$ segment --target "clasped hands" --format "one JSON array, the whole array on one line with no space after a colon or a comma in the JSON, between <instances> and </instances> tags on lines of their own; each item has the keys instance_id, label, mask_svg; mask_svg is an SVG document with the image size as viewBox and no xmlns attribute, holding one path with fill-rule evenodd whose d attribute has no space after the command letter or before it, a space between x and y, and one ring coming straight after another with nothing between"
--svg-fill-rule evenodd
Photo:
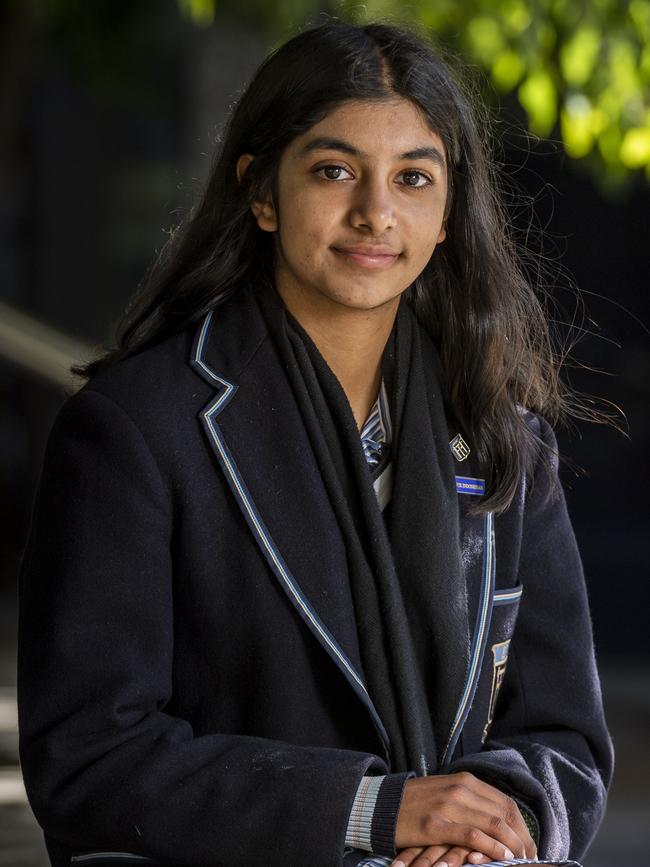
<instances>
[{"instance_id":1,"label":"clasped hands","mask_svg":"<svg viewBox=\"0 0 650 867\"><path fill-rule=\"evenodd\" d=\"M494 860L509 860L513 858L537 858L536 847L515 801L495 788L465 771L448 775L436 775L407 780L396 824L395 845L399 852L391 867L460 867L464 864L482 865Z\"/></svg>"}]
</instances>

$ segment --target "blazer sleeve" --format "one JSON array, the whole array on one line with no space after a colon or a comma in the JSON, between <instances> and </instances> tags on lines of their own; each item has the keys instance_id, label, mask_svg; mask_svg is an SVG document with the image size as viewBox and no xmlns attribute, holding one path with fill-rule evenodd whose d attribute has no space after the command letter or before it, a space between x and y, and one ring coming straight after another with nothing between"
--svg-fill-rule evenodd
<instances>
[{"instance_id":1,"label":"blazer sleeve","mask_svg":"<svg viewBox=\"0 0 650 867\"><path fill-rule=\"evenodd\" d=\"M524 593L509 654L508 666L497 705L490 735L481 752L455 759L450 766L451 771L467 770L509 794L531 809L540 826L539 857L549 859L582 858L604 815L613 762L612 746L604 718L599 680L595 662L591 622L582 565L558 475L557 443L550 425L539 416L540 436L546 446L539 457L525 508L519 574Z\"/></svg>"},{"instance_id":2,"label":"blazer sleeve","mask_svg":"<svg viewBox=\"0 0 650 867\"><path fill-rule=\"evenodd\" d=\"M367 773L387 773L386 763L372 754L329 748L309 748L261 738L214 733L195 737L190 723L166 711L172 692L174 578L169 547L173 532L173 512L167 487L140 429L113 399L87 386L64 404L56 419L48 441L20 575L18 694L21 763L30 804L49 841L73 851L105 850L126 852L177 865L295 864L338 865L342 861L348 817L361 778Z\"/></svg>"}]
</instances>

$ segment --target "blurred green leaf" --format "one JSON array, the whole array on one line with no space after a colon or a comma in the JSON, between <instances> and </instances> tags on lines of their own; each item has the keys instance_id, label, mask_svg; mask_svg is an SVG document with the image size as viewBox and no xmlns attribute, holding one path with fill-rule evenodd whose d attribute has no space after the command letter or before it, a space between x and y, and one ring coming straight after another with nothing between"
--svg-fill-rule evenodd
<instances>
[{"instance_id":1,"label":"blurred green leaf","mask_svg":"<svg viewBox=\"0 0 650 867\"><path fill-rule=\"evenodd\" d=\"M503 2L501 5L501 12L506 32L509 37L521 35L530 26L532 19L532 14L530 4L525 3L520 0L511 0L511 2Z\"/></svg>"},{"instance_id":2,"label":"blurred green leaf","mask_svg":"<svg viewBox=\"0 0 650 867\"><path fill-rule=\"evenodd\" d=\"M574 36L563 44L560 50L560 65L565 81L569 84L579 86L587 82L594 68L601 44L601 33L593 27L583 27L578 30Z\"/></svg>"},{"instance_id":3,"label":"blurred green leaf","mask_svg":"<svg viewBox=\"0 0 650 867\"><path fill-rule=\"evenodd\" d=\"M513 89L521 79L525 71L525 64L519 55L514 50L506 50L499 53L495 58L491 69L492 80L496 87L504 91L509 91Z\"/></svg>"},{"instance_id":4,"label":"blurred green leaf","mask_svg":"<svg viewBox=\"0 0 650 867\"><path fill-rule=\"evenodd\" d=\"M201 27L206 27L213 23L216 12L216 3L212 0L177 0L181 12L195 24Z\"/></svg>"},{"instance_id":5,"label":"blurred green leaf","mask_svg":"<svg viewBox=\"0 0 650 867\"><path fill-rule=\"evenodd\" d=\"M646 44L650 43L650 0L632 0L629 5L629 11L630 17L640 37Z\"/></svg>"},{"instance_id":6,"label":"blurred green leaf","mask_svg":"<svg viewBox=\"0 0 650 867\"><path fill-rule=\"evenodd\" d=\"M623 164L630 168L640 168L650 163L650 126L627 130L621 143L620 150L620 157Z\"/></svg>"},{"instance_id":7,"label":"blurred green leaf","mask_svg":"<svg viewBox=\"0 0 650 867\"><path fill-rule=\"evenodd\" d=\"M545 137L551 133L557 118L557 92L553 81L549 73L544 70L538 70L528 76L520 86L518 91L520 102L527 112L531 131L538 135Z\"/></svg>"},{"instance_id":8,"label":"blurred green leaf","mask_svg":"<svg viewBox=\"0 0 650 867\"><path fill-rule=\"evenodd\" d=\"M467 27L467 36L475 56L485 65L489 67L498 53L503 50L505 43L503 32L499 22L492 17L486 16L479 16L469 21Z\"/></svg>"}]
</instances>

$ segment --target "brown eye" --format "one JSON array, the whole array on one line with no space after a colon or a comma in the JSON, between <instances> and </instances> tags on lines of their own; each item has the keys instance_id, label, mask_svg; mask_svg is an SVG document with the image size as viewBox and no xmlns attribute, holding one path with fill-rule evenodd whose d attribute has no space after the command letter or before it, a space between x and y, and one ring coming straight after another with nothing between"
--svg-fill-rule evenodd
<instances>
[{"instance_id":1,"label":"brown eye","mask_svg":"<svg viewBox=\"0 0 650 867\"><path fill-rule=\"evenodd\" d=\"M315 174L319 175L321 172L332 173L336 173L347 172L348 170L343 167L335 165L328 165L315 170ZM329 173L326 177L327 180L339 180L341 179L339 175L332 177Z\"/></svg>"},{"instance_id":2,"label":"brown eye","mask_svg":"<svg viewBox=\"0 0 650 867\"><path fill-rule=\"evenodd\" d=\"M408 181L403 185L418 189L423 188L431 184L432 182L430 178L422 172L414 170L407 170L401 174L406 178L410 178L415 180L414 184ZM417 183L418 179L423 179L424 183Z\"/></svg>"}]
</instances>

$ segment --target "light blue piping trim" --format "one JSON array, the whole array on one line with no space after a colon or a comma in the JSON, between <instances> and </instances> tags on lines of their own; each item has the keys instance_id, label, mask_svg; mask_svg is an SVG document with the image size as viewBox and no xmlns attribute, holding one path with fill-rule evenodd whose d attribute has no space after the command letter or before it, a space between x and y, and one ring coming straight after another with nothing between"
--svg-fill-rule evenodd
<instances>
[{"instance_id":1,"label":"light blue piping trim","mask_svg":"<svg viewBox=\"0 0 650 867\"><path fill-rule=\"evenodd\" d=\"M236 385L220 377L204 363L202 355L206 338L212 318L211 310L204 320L193 360L216 382L227 389L207 409L201 413L222 462L232 482L233 489L250 520L249 524L262 543L267 558L303 616L314 629L329 652L333 655L348 678L361 691L363 699L371 714L388 751L390 752L390 741L388 735L364 683L329 631L320 620L296 584L255 507L229 451L212 417L220 411L236 390Z\"/></svg>"},{"instance_id":2,"label":"light blue piping trim","mask_svg":"<svg viewBox=\"0 0 650 867\"><path fill-rule=\"evenodd\" d=\"M485 549L482 594L479 607L478 616L470 659L470 664L465 686L443 756L441 764L445 765L453 754L472 702L478 681L478 676L481 667L485 645L491 617L494 576L494 562L495 558L494 549L493 512L487 512L484 517L484 541Z\"/></svg>"},{"instance_id":3,"label":"light blue piping trim","mask_svg":"<svg viewBox=\"0 0 650 867\"><path fill-rule=\"evenodd\" d=\"M253 505L224 442L211 417L218 411L223 400L220 398L204 415L209 427L212 437L231 478L241 501L247 512L268 555L272 560L284 583L301 609L329 647L366 695L368 695L365 685L359 676L335 643L324 626L320 624L317 618L298 589L262 521Z\"/></svg>"},{"instance_id":4,"label":"light blue piping trim","mask_svg":"<svg viewBox=\"0 0 650 867\"><path fill-rule=\"evenodd\" d=\"M212 321L213 312L211 309L204 319L201 328L193 360L199 366L218 384L234 388L234 384L228 382L217 376L203 361L203 357L205 341Z\"/></svg>"},{"instance_id":5,"label":"light blue piping trim","mask_svg":"<svg viewBox=\"0 0 650 867\"><path fill-rule=\"evenodd\" d=\"M510 604L519 600L523 593L523 585L513 590L495 590L493 600L495 606Z\"/></svg>"}]
</instances>

